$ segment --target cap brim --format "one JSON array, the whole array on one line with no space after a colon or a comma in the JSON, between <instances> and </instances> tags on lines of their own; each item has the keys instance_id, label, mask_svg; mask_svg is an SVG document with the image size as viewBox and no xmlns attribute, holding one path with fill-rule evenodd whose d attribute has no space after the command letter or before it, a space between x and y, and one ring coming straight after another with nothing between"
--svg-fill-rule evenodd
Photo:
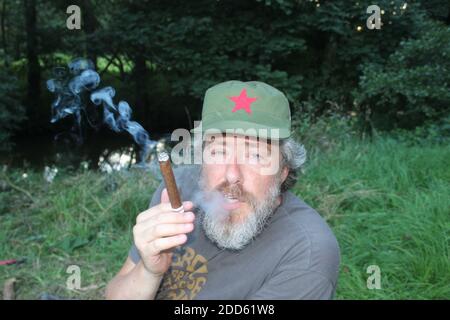
<instances>
[{"instance_id":1,"label":"cap brim","mask_svg":"<svg viewBox=\"0 0 450 320\"><path fill-rule=\"evenodd\" d=\"M222 121L210 124L204 127L201 125L194 128L189 131L192 133L210 134L225 133L236 134L255 137L269 139L277 139L275 140L284 139L290 137L291 133L289 129L283 128L276 128L250 122L245 121L231 120L226 121Z\"/></svg>"}]
</instances>

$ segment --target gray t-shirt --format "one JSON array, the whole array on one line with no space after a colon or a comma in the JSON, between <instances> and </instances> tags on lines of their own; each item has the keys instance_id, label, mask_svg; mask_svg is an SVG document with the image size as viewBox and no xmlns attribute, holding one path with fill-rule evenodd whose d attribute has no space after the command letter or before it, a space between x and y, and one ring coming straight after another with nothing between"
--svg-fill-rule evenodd
<instances>
[{"instance_id":1,"label":"gray t-shirt","mask_svg":"<svg viewBox=\"0 0 450 320\"><path fill-rule=\"evenodd\" d=\"M187 243L175 249L172 264L166 273L157 294L156 299L296 299L331 299L334 294L337 281L340 258L339 247L336 239L329 227L316 211L290 192L283 192L282 202L273 215L267 226L250 244L240 251L221 249L206 237L197 217L194 232L189 233ZM183 201L192 201L194 193L198 191L199 166L187 166L175 169L175 176ZM161 184L153 195L150 205L152 207L160 202L160 194L165 185ZM128 255L136 264L141 257L133 244ZM197 216L203 213L199 208L195 210Z\"/></svg>"}]
</instances>

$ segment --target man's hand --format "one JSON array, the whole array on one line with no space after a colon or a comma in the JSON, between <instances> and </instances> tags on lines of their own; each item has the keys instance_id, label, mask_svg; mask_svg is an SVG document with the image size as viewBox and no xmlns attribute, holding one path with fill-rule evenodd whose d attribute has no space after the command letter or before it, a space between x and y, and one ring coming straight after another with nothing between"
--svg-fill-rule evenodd
<instances>
[{"instance_id":1,"label":"man's hand","mask_svg":"<svg viewBox=\"0 0 450 320\"><path fill-rule=\"evenodd\" d=\"M179 213L172 211L166 188L161 193L161 203L137 215L136 224L133 229L134 242L139 253L146 270L156 276L162 276L168 269L171 263L172 257L172 253L170 250L177 246L184 244L187 240L187 233L191 232L194 228L193 222L195 218L194 213L191 211L193 207L193 203L189 201L183 202L184 213Z\"/></svg>"}]
</instances>

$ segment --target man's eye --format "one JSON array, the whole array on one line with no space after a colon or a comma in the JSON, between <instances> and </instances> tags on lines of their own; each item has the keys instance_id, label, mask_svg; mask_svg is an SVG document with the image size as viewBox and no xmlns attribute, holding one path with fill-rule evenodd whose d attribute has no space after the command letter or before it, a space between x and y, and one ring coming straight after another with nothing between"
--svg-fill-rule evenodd
<instances>
[{"instance_id":1,"label":"man's eye","mask_svg":"<svg viewBox=\"0 0 450 320\"><path fill-rule=\"evenodd\" d=\"M250 156L251 159L256 161L260 161L262 158L262 156L258 153L251 153Z\"/></svg>"}]
</instances>

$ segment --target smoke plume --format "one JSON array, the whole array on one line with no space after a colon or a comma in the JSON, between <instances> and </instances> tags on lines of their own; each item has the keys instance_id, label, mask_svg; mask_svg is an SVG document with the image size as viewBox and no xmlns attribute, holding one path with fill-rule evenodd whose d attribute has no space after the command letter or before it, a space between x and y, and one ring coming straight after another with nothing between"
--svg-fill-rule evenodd
<instances>
[{"instance_id":1,"label":"smoke plume","mask_svg":"<svg viewBox=\"0 0 450 320\"><path fill-rule=\"evenodd\" d=\"M99 75L94 69L94 65L90 60L79 58L69 63L67 68L55 68L54 73L54 78L47 81L47 87L56 97L52 104L52 113L51 122L54 123L69 116L73 116L74 124L72 130L78 143L83 143L82 129L82 115L83 113L88 123L92 128L97 128L103 124L107 125L113 132L127 132L139 147L139 161L138 165L145 166L145 162L149 154L156 146L156 141L150 139L148 132L137 122L131 120L132 113L132 109L126 101L121 101L116 105L113 99L116 93L113 87L108 86L97 90L95 90L99 85L101 80ZM89 119L87 108L87 103L92 103L99 108L103 115L102 122L98 124L92 123ZM89 95L89 99L85 99L85 95Z\"/></svg>"}]
</instances>

